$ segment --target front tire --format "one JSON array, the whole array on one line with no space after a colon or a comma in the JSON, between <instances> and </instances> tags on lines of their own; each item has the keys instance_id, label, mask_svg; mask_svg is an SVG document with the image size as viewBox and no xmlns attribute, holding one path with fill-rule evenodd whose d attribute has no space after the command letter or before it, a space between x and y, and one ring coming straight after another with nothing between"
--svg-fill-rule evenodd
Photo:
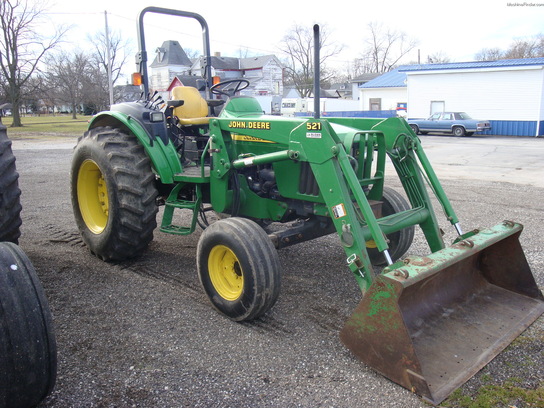
<instances>
[{"instance_id":1,"label":"front tire","mask_svg":"<svg viewBox=\"0 0 544 408\"><path fill-rule=\"evenodd\" d=\"M71 191L72 203L75 219L84 241L92 253L106 261L119 261L133 257L141 253L153 239L153 232L156 227L156 214L158 210L156 203L157 190L155 186L155 176L151 169L151 163L143 148L134 136L113 128L96 128L89 131L79 140L74 152L71 173Z\"/></svg>"},{"instance_id":2,"label":"front tire","mask_svg":"<svg viewBox=\"0 0 544 408\"><path fill-rule=\"evenodd\" d=\"M57 372L57 349L50 310L42 287L31 262L21 249L15 243L0 243L0 407L34 407L51 392L55 384Z\"/></svg>"},{"instance_id":3,"label":"front tire","mask_svg":"<svg viewBox=\"0 0 544 408\"><path fill-rule=\"evenodd\" d=\"M0 125L0 241L8 241L17 244L21 234L20 227L22 223L20 215L21 209L20 198L21 192L19 188L18 181L19 176L16 170L15 159L11 148L12 142L8 138L5 126Z\"/></svg>"},{"instance_id":4,"label":"front tire","mask_svg":"<svg viewBox=\"0 0 544 408\"><path fill-rule=\"evenodd\" d=\"M215 308L230 318L235 321L246 321L255 319L266 313L275 303L279 295L280 287L280 266L277 251L264 230L253 221L243 218L233 217L216 221L203 231L197 246L197 263L199 279L207 295Z\"/></svg>"},{"instance_id":5,"label":"front tire","mask_svg":"<svg viewBox=\"0 0 544 408\"><path fill-rule=\"evenodd\" d=\"M389 253L393 261L395 261L402 257L408 250L413 242L415 227L411 226L387 235L389 249ZM411 207L404 197L390 187L384 187L382 201L382 217L394 214L403 211L409 210ZM376 266L386 265L386 260L382 253L377 250L374 241L367 241L367 250L372 264Z\"/></svg>"}]
</instances>

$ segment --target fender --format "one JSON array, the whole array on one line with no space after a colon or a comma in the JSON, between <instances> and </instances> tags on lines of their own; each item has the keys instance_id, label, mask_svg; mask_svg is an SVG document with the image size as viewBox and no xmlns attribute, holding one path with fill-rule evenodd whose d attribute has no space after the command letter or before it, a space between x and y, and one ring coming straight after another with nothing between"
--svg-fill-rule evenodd
<instances>
[{"instance_id":1,"label":"fender","mask_svg":"<svg viewBox=\"0 0 544 408\"><path fill-rule=\"evenodd\" d=\"M90 121L88 130L102 126L110 126L124 129L137 137L152 162L154 170L163 184L172 184L174 181L173 176L177 173L181 173L182 169L177 152L173 144L169 139L166 145L162 138L151 135L140 122L132 116L121 112L113 111L107 111L94 116Z\"/></svg>"}]
</instances>

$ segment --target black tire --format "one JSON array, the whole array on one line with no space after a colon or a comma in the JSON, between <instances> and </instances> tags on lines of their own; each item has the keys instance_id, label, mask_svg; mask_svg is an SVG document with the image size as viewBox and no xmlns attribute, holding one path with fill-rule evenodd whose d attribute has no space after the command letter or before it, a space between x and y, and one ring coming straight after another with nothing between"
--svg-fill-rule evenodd
<instances>
[{"instance_id":1,"label":"black tire","mask_svg":"<svg viewBox=\"0 0 544 408\"><path fill-rule=\"evenodd\" d=\"M12 142L8 138L5 126L0 125L0 241L9 241L17 244L21 234L20 230L21 222L20 214L21 210L20 198L21 192L19 188L18 181L19 176L16 170L15 159L11 149Z\"/></svg>"},{"instance_id":2,"label":"black tire","mask_svg":"<svg viewBox=\"0 0 544 408\"><path fill-rule=\"evenodd\" d=\"M41 285L29 259L17 245L10 243L0 243L0 407L21 407L26 408L35 406L51 392L56 381L57 365L57 350L50 311Z\"/></svg>"},{"instance_id":3,"label":"black tire","mask_svg":"<svg viewBox=\"0 0 544 408\"><path fill-rule=\"evenodd\" d=\"M151 169L151 162L144 150L135 137L118 129L108 128L96 128L89 131L79 140L74 152L71 171L71 193L73 210L77 225L87 246L93 254L106 261L119 261L139 255L153 239L153 232L156 227L156 215L158 210L156 202L157 190L155 184L155 176Z\"/></svg>"},{"instance_id":4,"label":"black tire","mask_svg":"<svg viewBox=\"0 0 544 408\"><path fill-rule=\"evenodd\" d=\"M275 303L278 297L280 289L280 266L277 252L271 241L263 229L253 221L243 218L233 217L216 221L203 231L197 246L197 264L199 279L205 291L215 308L230 318L235 321L246 321L258 318L267 312Z\"/></svg>"},{"instance_id":5,"label":"black tire","mask_svg":"<svg viewBox=\"0 0 544 408\"><path fill-rule=\"evenodd\" d=\"M409 125L413 131L416 135L419 134L419 128L418 126L414 124L411 124Z\"/></svg>"},{"instance_id":6,"label":"black tire","mask_svg":"<svg viewBox=\"0 0 544 408\"><path fill-rule=\"evenodd\" d=\"M389 253L393 261L395 261L402 257L409 249L413 241L415 228L412 226L387 235L389 249ZM404 197L390 187L384 187L382 201L382 217L388 216L401 211L409 210L411 207ZM376 266L387 265L384 255L372 246L373 240L367 243L367 250L372 264Z\"/></svg>"},{"instance_id":7,"label":"black tire","mask_svg":"<svg viewBox=\"0 0 544 408\"><path fill-rule=\"evenodd\" d=\"M452 131L453 135L457 137L462 137L466 135L466 129L461 126L455 126Z\"/></svg>"}]
</instances>

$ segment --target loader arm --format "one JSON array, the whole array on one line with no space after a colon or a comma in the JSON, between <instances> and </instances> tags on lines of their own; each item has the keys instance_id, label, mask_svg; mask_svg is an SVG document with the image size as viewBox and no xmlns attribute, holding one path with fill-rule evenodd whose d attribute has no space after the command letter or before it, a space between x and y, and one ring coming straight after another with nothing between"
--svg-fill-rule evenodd
<instances>
[{"instance_id":1,"label":"loader arm","mask_svg":"<svg viewBox=\"0 0 544 408\"><path fill-rule=\"evenodd\" d=\"M220 211L232 208L236 189L232 187L233 177L238 169L272 163L276 165L286 161L309 164L319 190L319 200L324 204L314 203L314 213L329 217L332 221L346 253L346 261L363 292L372 284L374 273L366 248L367 242L371 241L389 264L393 263L388 251L387 234L420 224L429 238L433 252L445 247L429 199L425 192L423 177L414 168L417 164L413 149L406 148L407 144L397 147L394 142L404 130L402 122L395 120L388 122L384 132L379 128L369 131L369 125L378 125L382 122L352 121L331 124L328 120L303 118L297 119L272 118L259 113L253 98L236 98L229 101L220 117L210 121L211 147L213 167L211 182L212 206ZM369 201L382 199L386 152L394 163L399 173L413 208L385 217L376 217ZM289 203L256 197L246 189L236 206L243 214L264 218L281 219ZM243 153L249 146L262 154ZM293 198L306 199L310 197L294 193ZM289 188L285 188L281 195L289 197ZM240 176L240 183L245 182L244 178Z\"/></svg>"}]
</instances>

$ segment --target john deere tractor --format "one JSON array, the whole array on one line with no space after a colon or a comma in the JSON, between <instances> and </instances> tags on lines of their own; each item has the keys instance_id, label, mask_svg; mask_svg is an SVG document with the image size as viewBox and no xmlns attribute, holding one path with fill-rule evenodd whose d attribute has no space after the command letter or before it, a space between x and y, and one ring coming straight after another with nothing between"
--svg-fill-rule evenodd
<instances>
[{"instance_id":1,"label":"john deere tractor","mask_svg":"<svg viewBox=\"0 0 544 408\"><path fill-rule=\"evenodd\" d=\"M151 7L139 13L137 69L142 82L142 100L114 105L108 111L96 114L74 150L71 178L73 208L77 225L90 251L105 261L119 261L142 254L154 235L158 205L164 205L159 231L182 236L193 233L199 224L203 229L197 246L196 261L199 279L214 308L235 321L254 320L271 309L279 296L281 273L276 250L336 232L347 262L337 268L350 270L362 293L362 301L340 334L342 341L367 364L389 378L436 404L479 370L544 312L544 299L530 271L518 239L523 226L507 221L485 230L463 233L458 219L435 174L418 139L403 118L320 118L318 92L314 117L287 118L265 115L256 99L238 94L250 84L243 78L212 84L208 25L202 16L194 13ZM176 87L166 102L149 90L143 20L148 12L198 20L203 30L203 76L200 87ZM450 247L445 245L426 189L428 183L460 237ZM402 258L410 247L416 225L422 230L430 251L429 256ZM386 160L392 162L404 191L403 195L384 184ZM319 28L315 26L315 67L319 66ZM318 68L313 89L319 90ZM212 212L219 215L217 222L210 222ZM469 337L479 344L466 344ZM284 228L269 229L270 223Z\"/></svg>"},{"instance_id":2,"label":"john deere tractor","mask_svg":"<svg viewBox=\"0 0 544 408\"><path fill-rule=\"evenodd\" d=\"M51 392L55 384L57 364L56 343L50 311L43 289L30 260L21 248L17 245L20 236L21 216L20 192L14 156L11 148L12 142L8 139L6 127L0 123L0 407L21 408L34 407Z\"/></svg>"}]
</instances>

